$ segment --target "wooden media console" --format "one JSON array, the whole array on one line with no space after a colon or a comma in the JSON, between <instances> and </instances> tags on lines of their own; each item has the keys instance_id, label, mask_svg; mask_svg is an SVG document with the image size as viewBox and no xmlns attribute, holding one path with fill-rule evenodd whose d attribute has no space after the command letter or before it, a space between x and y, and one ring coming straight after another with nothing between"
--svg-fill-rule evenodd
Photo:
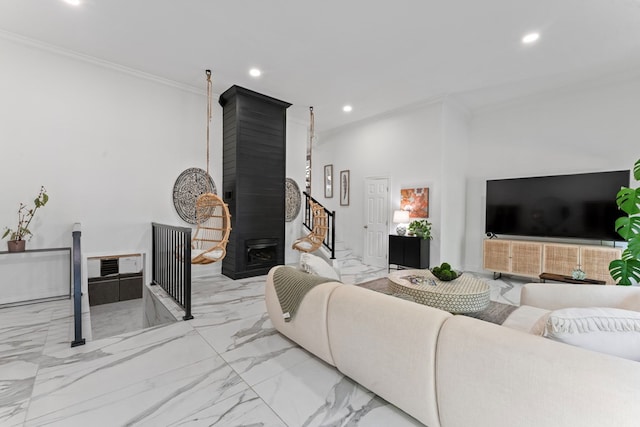
<instances>
[{"instance_id":1,"label":"wooden media console","mask_svg":"<svg viewBox=\"0 0 640 427\"><path fill-rule=\"evenodd\" d=\"M520 240L486 239L483 244L483 268L496 273L512 274L526 277L539 278L541 274L551 274L570 278L573 270L579 267L586 273L588 280L593 280L607 284L615 284L609 273L609 264L612 260L621 258L622 248L604 246L573 244Z\"/></svg>"}]
</instances>

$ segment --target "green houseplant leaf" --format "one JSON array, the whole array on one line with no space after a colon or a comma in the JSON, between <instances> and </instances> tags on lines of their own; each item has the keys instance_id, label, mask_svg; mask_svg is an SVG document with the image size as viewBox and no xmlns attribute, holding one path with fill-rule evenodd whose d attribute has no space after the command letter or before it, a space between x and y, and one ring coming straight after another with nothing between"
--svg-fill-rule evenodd
<instances>
[{"instance_id":1,"label":"green houseplant leaf","mask_svg":"<svg viewBox=\"0 0 640 427\"><path fill-rule=\"evenodd\" d=\"M633 217L630 216L626 217L621 217L616 220L615 225L615 231L622 237L626 240L630 240L634 236L640 233L640 217Z\"/></svg>"},{"instance_id":2,"label":"green houseplant leaf","mask_svg":"<svg viewBox=\"0 0 640 427\"><path fill-rule=\"evenodd\" d=\"M621 259L612 261L609 265L609 271L612 278L616 281L618 285L633 285L632 280L640 284L640 188L628 188L624 187L616 194L616 202L618 206L627 216L618 218L615 222L615 231L623 238L627 241L627 248L622 252ZM635 162L633 170L633 174L636 180L640 180L640 159Z\"/></svg>"},{"instance_id":3,"label":"green houseplant leaf","mask_svg":"<svg viewBox=\"0 0 640 427\"><path fill-rule=\"evenodd\" d=\"M46 205L47 201L49 200L49 196L45 193L41 193L34 201L34 205L38 208L43 206Z\"/></svg>"},{"instance_id":4,"label":"green houseplant leaf","mask_svg":"<svg viewBox=\"0 0 640 427\"><path fill-rule=\"evenodd\" d=\"M634 279L638 282L640 282L640 260L636 259L621 259L619 260L615 260L611 262L609 268L611 276L618 282L618 285L623 285L627 286L632 284L631 279ZM625 257L624 253L626 249L623 253L623 258Z\"/></svg>"},{"instance_id":5,"label":"green houseplant leaf","mask_svg":"<svg viewBox=\"0 0 640 427\"><path fill-rule=\"evenodd\" d=\"M632 215L640 213L640 188L634 189L623 187L618 193L616 198L616 202L619 208L629 215Z\"/></svg>"},{"instance_id":6,"label":"green houseplant leaf","mask_svg":"<svg viewBox=\"0 0 640 427\"><path fill-rule=\"evenodd\" d=\"M629 255L631 258L640 259L640 234L638 234L632 238L628 241L628 245L626 251Z\"/></svg>"},{"instance_id":7,"label":"green houseplant leaf","mask_svg":"<svg viewBox=\"0 0 640 427\"><path fill-rule=\"evenodd\" d=\"M424 239L432 239L431 232L431 228L432 224L427 221L429 220L423 219L412 220L407 229L407 230L415 235Z\"/></svg>"}]
</instances>

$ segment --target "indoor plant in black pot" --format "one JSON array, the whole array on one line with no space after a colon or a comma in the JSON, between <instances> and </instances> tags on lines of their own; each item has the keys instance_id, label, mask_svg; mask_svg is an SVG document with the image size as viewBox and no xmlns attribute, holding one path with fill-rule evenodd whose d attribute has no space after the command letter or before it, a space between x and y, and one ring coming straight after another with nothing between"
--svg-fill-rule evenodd
<instances>
[{"instance_id":1,"label":"indoor plant in black pot","mask_svg":"<svg viewBox=\"0 0 640 427\"><path fill-rule=\"evenodd\" d=\"M5 231L2 237L3 238L9 237L8 246L9 252L20 252L25 250L25 237L30 237L33 235L29 229L30 224L38 208L45 206L49 198L44 187L42 186L38 195L34 201L34 207L30 209L24 204L21 202L18 210L18 222L16 230L5 227Z\"/></svg>"},{"instance_id":2,"label":"indoor plant in black pot","mask_svg":"<svg viewBox=\"0 0 640 427\"><path fill-rule=\"evenodd\" d=\"M627 247L622 253L621 259L612 261L609 266L609 270L612 277L616 281L618 285L632 285L631 279L634 279L636 283L640 283L640 188L632 188L622 187L617 194L616 201L618 206L626 215L617 219L615 223L615 230L621 237L627 241ZM640 159L634 164L633 175L636 180L640 181Z\"/></svg>"}]
</instances>

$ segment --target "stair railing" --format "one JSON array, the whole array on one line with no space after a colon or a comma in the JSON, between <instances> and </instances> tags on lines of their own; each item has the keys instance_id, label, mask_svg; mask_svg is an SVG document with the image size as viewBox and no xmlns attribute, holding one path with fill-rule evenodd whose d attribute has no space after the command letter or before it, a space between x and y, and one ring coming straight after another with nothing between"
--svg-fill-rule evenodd
<instances>
[{"instance_id":1,"label":"stair railing","mask_svg":"<svg viewBox=\"0 0 640 427\"><path fill-rule=\"evenodd\" d=\"M304 211L303 224L310 232L313 228L313 217L310 206L310 200L322 207L327 214L329 230L323 242L323 246L329 250L331 254L331 259L335 259L335 211L330 211L319 202L308 194L306 191L302 191L305 198L304 205Z\"/></svg>"},{"instance_id":2,"label":"stair railing","mask_svg":"<svg viewBox=\"0 0 640 427\"><path fill-rule=\"evenodd\" d=\"M152 278L151 285L159 285L181 307L185 310L184 320L193 319L191 311L191 228L174 226L156 223L152 223Z\"/></svg>"},{"instance_id":3,"label":"stair railing","mask_svg":"<svg viewBox=\"0 0 640 427\"><path fill-rule=\"evenodd\" d=\"M74 326L74 339L71 343L71 347L74 347L84 345L86 341L82 336L82 296L81 287L82 283L81 254L81 223L75 223L73 229L72 236L73 244L72 248L73 294Z\"/></svg>"}]
</instances>

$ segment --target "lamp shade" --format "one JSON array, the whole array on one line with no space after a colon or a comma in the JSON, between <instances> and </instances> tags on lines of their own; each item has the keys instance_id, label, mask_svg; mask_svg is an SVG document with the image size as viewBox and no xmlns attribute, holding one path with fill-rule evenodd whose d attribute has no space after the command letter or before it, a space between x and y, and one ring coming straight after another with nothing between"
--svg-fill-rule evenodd
<instances>
[{"instance_id":1,"label":"lamp shade","mask_svg":"<svg viewBox=\"0 0 640 427\"><path fill-rule=\"evenodd\" d=\"M393 216L393 223L406 223L410 222L409 211L401 210L395 210Z\"/></svg>"}]
</instances>

